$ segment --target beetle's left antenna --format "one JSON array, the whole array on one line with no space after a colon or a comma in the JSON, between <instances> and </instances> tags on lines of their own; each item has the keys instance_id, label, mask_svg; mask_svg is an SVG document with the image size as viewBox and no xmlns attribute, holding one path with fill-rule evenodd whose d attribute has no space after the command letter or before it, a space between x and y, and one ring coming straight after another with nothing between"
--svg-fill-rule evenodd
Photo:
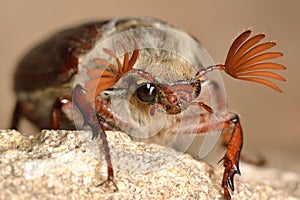
<instances>
[{"instance_id":1,"label":"beetle's left antenna","mask_svg":"<svg viewBox=\"0 0 300 200\"><path fill-rule=\"evenodd\" d=\"M228 74L237 79L255 82L265 85L279 92L283 92L276 84L265 78L275 79L281 81L286 81L283 77L273 72L266 70L284 70L287 68L280 64L272 62L261 62L271 59L281 57L283 54L280 52L264 52L277 44L273 41L257 44L266 36L263 34L258 34L248 39L251 33L251 30L247 30L241 34L235 39L230 48L227 55L226 59L225 64L220 64L208 67L205 69L199 71L195 76L199 78L203 76L207 73L216 69L223 70Z\"/></svg>"},{"instance_id":2,"label":"beetle's left antenna","mask_svg":"<svg viewBox=\"0 0 300 200\"><path fill-rule=\"evenodd\" d=\"M100 66L107 66L103 69L97 68L92 69L87 72L88 76L92 79L86 83L86 87L88 91L86 95L88 101L93 102L98 95L103 91L109 88L118 82L118 80L133 68L138 58L139 54L139 50L137 44L135 40L133 40L135 49L134 48L133 52L130 58L128 52L127 52L123 43L119 42L125 53L124 54L123 65L114 52L108 49L103 49L105 53L115 59L117 64L117 67L105 60L101 58L95 58L94 63Z\"/></svg>"}]
</instances>

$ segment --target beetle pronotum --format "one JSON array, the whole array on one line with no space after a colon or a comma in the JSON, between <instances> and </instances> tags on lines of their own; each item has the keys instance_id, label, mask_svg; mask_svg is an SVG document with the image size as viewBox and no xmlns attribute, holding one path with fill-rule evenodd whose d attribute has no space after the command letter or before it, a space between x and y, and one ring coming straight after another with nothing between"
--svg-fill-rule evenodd
<instances>
[{"instance_id":1,"label":"beetle pronotum","mask_svg":"<svg viewBox=\"0 0 300 200\"><path fill-rule=\"evenodd\" d=\"M266 35L259 34L249 38L252 30L247 30L238 36L230 47L225 63L216 65L204 66L200 55L203 50L201 45L182 31L160 21L148 18L128 18L89 23L57 33L36 47L27 54L20 63L15 75L15 89L17 96L17 101L11 127L17 129L20 117L24 116L41 128L67 129L75 128L71 111L70 103L73 101L83 117L84 123L92 128L93 138L101 137L108 169L108 177L106 182L112 183L117 188L105 133L106 130L122 130L134 138L145 132L151 136L145 140L164 144L168 135L192 133L204 134L212 130L219 130L224 136L224 142L227 146L227 151L223 158L224 172L222 182L225 200L231 198L228 186L233 192L234 188L234 174L240 174L239 165L240 154L243 142L243 134L238 114L220 112L216 106L208 105L201 96L205 93L205 84L209 83L217 92L219 86L213 81L208 80L207 76L211 71L222 70L236 79L246 80L263 84L277 91L282 92L269 78L284 81L282 77L275 73L267 70L285 70L285 66L272 62L262 62L270 59L283 56L278 52L264 52L276 45L272 42L259 43ZM155 117L161 113L165 113L167 123L158 129L149 125L149 130L144 128L149 121L159 122ZM127 32L131 33L125 37L111 40L113 48L102 48L100 44L109 38ZM188 127L178 128L177 123L184 120L190 122L196 116L199 120L197 124L190 123ZM175 48L182 53L187 52L188 61L175 53L161 47L170 47ZM116 110L114 104L123 105L120 100L125 100L128 104L127 111ZM202 111L186 115L188 109L197 109ZM211 93L210 97L218 101L218 94ZM114 47L121 49L121 53L116 53ZM92 55L96 50L100 54L96 56ZM80 79L80 71L86 79ZM152 45L147 47L143 46L148 42ZM216 120L217 116L222 116L221 120ZM179 37L177 33L185 35Z\"/></svg>"}]
</instances>

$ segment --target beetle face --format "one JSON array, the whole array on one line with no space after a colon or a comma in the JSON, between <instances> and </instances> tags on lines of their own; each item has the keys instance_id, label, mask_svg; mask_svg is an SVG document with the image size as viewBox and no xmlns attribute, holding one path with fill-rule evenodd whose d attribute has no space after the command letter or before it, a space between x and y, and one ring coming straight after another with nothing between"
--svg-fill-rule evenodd
<instances>
[{"instance_id":1,"label":"beetle face","mask_svg":"<svg viewBox=\"0 0 300 200\"><path fill-rule=\"evenodd\" d=\"M146 102L144 98L141 98L141 93L147 92L144 94L152 101L149 103L156 103L156 106L151 110L151 114L154 114L154 109L159 106L160 106L165 110L167 114L179 114L181 111L186 109L189 104L199 96L201 88L201 84L198 80L194 82L182 81L178 81L174 83L168 84L161 84L155 83L157 84L148 83L143 85L141 89L136 90L137 95L141 101Z\"/></svg>"}]
</instances>

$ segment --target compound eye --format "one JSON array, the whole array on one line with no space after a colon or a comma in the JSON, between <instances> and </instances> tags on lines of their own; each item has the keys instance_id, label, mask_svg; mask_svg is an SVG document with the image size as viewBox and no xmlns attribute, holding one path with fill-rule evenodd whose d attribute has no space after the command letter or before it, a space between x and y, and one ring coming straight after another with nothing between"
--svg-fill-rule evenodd
<instances>
[{"instance_id":1,"label":"compound eye","mask_svg":"<svg viewBox=\"0 0 300 200\"><path fill-rule=\"evenodd\" d=\"M156 86L154 84L150 83L144 83L140 85L139 85L137 89L136 90L137 97L142 101L146 103L153 103L155 102L156 92L157 94Z\"/></svg>"}]
</instances>

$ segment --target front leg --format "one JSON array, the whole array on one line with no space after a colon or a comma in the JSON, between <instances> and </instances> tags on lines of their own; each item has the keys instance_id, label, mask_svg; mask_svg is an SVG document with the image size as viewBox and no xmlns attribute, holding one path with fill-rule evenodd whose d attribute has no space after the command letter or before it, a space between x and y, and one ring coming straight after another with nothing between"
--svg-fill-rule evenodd
<instances>
[{"instance_id":1,"label":"front leg","mask_svg":"<svg viewBox=\"0 0 300 200\"><path fill-rule=\"evenodd\" d=\"M57 98L53 106L51 114L51 128L55 130L57 130L61 128L61 115L63 111L62 112L63 107L67 105L68 104L72 103L72 100L69 98L64 98L60 97L62 98Z\"/></svg>"},{"instance_id":2,"label":"front leg","mask_svg":"<svg viewBox=\"0 0 300 200\"><path fill-rule=\"evenodd\" d=\"M225 134L224 131L232 130L231 136L228 134L228 141L226 153L223 158L222 160L223 160L224 171L221 185L224 190L224 199L226 200L230 200L231 196L228 187L228 185L233 192L234 190L234 175L237 174L241 175L239 168L239 166L240 156L243 144L243 134L241 125L239 119L238 115L230 113L226 115L226 119L222 124L222 130L223 130L222 134ZM221 128L220 123L215 124L217 125L212 125L211 128L207 128L206 130L215 129ZM200 131L201 133L201 130L197 130Z\"/></svg>"},{"instance_id":3,"label":"front leg","mask_svg":"<svg viewBox=\"0 0 300 200\"><path fill-rule=\"evenodd\" d=\"M224 187L224 198L227 199L231 199L230 192L229 194L228 186L230 187L233 192L234 190L234 175L237 174L241 174L239 169L239 165L240 155L243 144L243 135L242 128L239 119L240 118L236 115L235 115L229 119L225 125L227 126L231 124L235 124L234 125L231 137L227 146L227 150L225 155L223 159L223 166L225 167L223 175L222 184L223 189Z\"/></svg>"},{"instance_id":4,"label":"front leg","mask_svg":"<svg viewBox=\"0 0 300 200\"><path fill-rule=\"evenodd\" d=\"M194 126L192 125L182 130L182 134L189 134L194 133L201 134L205 134L210 131L218 130L222 131L222 134L226 134L227 138L228 137L226 154L224 156L221 161L223 160L223 166L225 167L222 180L222 186L224 190L224 200L232 199L228 187L228 185L233 192L234 190L234 174L240 174L239 166L240 154L242 149L243 143L243 134L239 118L236 114L229 113L225 115L219 113L210 113L204 113L200 114L200 123ZM181 120L189 120L189 118L196 116L186 116ZM231 131L231 134L230 134L226 131ZM201 105L201 102L198 104Z\"/></svg>"},{"instance_id":5,"label":"front leg","mask_svg":"<svg viewBox=\"0 0 300 200\"><path fill-rule=\"evenodd\" d=\"M108 144L107 137L101 126L99 121L98 120L97 114L95 110L92 106L90 102L86 101L85 94L84 96L83 89L80 85L76 85L73 91L73 101L75 104L79 109L83 116L84 120L84 125L87 125L91 127L93 135L93 139L96 139L99 134L101 141L102 139L102 146L104 150L105 154L105 158L107 165L107 180L97 186L103 185L108 183L112 183L114 185L115 191L119 190L114 180L114 173L112 164L111 160L110 149Z\"/></svg>"}]
</instances>

